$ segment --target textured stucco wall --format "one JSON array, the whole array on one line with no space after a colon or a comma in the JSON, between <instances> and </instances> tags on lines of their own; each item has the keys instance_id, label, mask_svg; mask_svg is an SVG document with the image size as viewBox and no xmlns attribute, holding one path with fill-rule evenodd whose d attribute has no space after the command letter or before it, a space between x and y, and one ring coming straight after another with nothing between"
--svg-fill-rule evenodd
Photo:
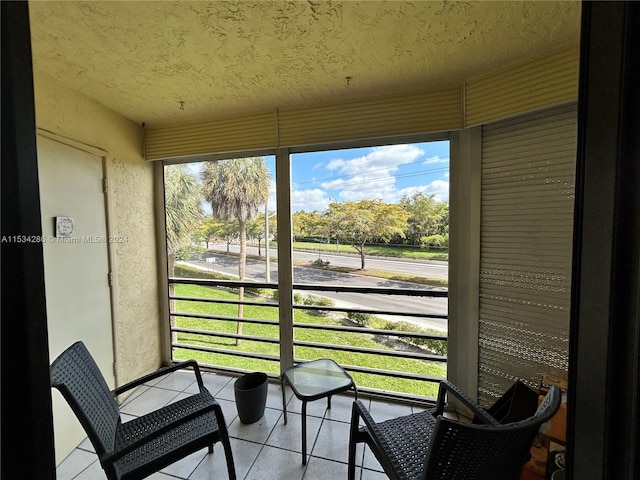
<instances>
[{"instance_id":1,"label":"textured stucco wall","mask_svg":"<svg viewBox=\"0 0 640 480\"><path fill-rule=\"evenodd\" d=\"M34 83L37 127L107 152L107 169L112 235L128 237L126 242L112 245L114 275L116 338L116 350L121 384L157 368L161 361L158 294L153 193L153 165L142 158L143 131L141 127L83 95L68 88L38 69L34 73Z\"/></svg>"}]
</instances>

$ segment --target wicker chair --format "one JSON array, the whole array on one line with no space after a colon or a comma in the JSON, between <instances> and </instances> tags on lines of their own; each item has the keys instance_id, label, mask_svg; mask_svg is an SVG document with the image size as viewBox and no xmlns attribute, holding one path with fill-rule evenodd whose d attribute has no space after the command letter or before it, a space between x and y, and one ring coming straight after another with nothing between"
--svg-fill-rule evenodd
<instances>
[{"instance_id":1,"label":"wicker chair","mask_svg":"<svg viewBox=\"0 0 640 480\"><path fill-rule=\"evenodd\" d=\"M50 372L52 386L60 391L78 418L94 447L108 479L142 479L206 446L212 454L214 443L220 441L224 447L229 479L236 480L234 463L225 420L220 406L204 386L197 362L192 360L180 363L150 374L110 391L94 360L82 342L76 342L59 356L51 365ZM193 367L199 387L199 392L155 411L127 422L122 423L115 396L153 379L185 367Z\"/></svg>"},{"instance_id":2,"label":"wicker chair","mask_svg":"<svg viewBox=\"0 0 640 480\"><path fill-rule=\"evenodd\" d=\"M355 452L357 443L366 442L391 480L420 480L514 480L518 478L540 426L551 418L559 408L561 397L560 391L555 387L550 390L534 415L522 421L502 425L450 382L444 381L440 383L436 409L376 423L360 400L353 403L350 433L348 479L355 480ZM483 425L462 422L442 417L447 393L452 394L473 411L476 420L481 419ZM364 426L359 425L360 419L364 420Z\"/></svg>"}]
</instances>

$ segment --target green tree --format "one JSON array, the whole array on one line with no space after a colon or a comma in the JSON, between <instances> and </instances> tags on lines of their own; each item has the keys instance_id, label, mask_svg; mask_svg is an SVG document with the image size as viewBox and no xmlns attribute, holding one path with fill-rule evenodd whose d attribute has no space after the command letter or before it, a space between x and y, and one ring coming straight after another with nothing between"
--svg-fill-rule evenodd
<instances>
[{"instance_id":1,"label":"green tree","mask_svg":"<svg viewBox=\"0 0 640 480\"><path fill-rule=\"evenodd\" d=\"M404 236L409 215L400 205L384 203L380 200L363 200L356 202L330 203L327 211L328 225L329 232L343 243L351 244L361 256L361 269L365 269L365 244L373 239L379 239L387 243L395 235Z\"/></svg>"},{"instance_id":2,"label":"green tree","mask_svg":"<svg viewBox=\"0 0 640 480\"><path fill-rule=\"evenodd\" d=\"M199 232L201 237L206 244L206 248L209 249L209 243L215 239L221 237L223 233L224 229L223 222L214 219L210 216L203 217L203 219L201 224L199 228Z\"/></svg>"},{"instance_id":3,"label":"green tree","mask_svg":"<svg viewBox=\"0 0 640 480\"><path fill-rule=\"evenodd\" d=\"M261 211L255 220L247 223L247 233L258 240L258 256L261 256L261 242L264 237L266 242L268 242L269 238L265 238L267 227L265 220L265 214ZM268 233L269 237L273 236L277 231L276 225L277 221L274 213L270 213L268 217Z\"/></svg>"},{"instance_id":4,"label":"green tree","mask_svg":"<svg viewBox=\"0 0 640 480\"><path fill-rule=\"evenodd\" d=\"M316 211L309 212L297 211L292 216L292 227L294 231L294 238L307 237L314 237L325 238L327 235L327 218L323 213Z\"/></svg>"},{"instance_id":5,"label":"green tree","mask_svg":"<svg viewBox=\"0 0 640 480\"><path fill-rule=\"evenodd\" d=\"M230 246L239 236L239 226L237 220L228 220L221 222L221 231L220 236L225 240L226 246L226 253L230 253Z\"/></svg>"},{"instance_id":6,"label":"green tree","mask_svg":"<svg viewBox=\"0 0 640 480\"><path fill-rule=\"evenodd\" d=\"M436 202L434 194L426 195L420 192L417 192L410 196L404 196L400 202L400 206L410 214L406 235L412 245L419 245L424 242L422 239L438 235L443 236L448 234L449 218L449 213L448 202Z\"/></svg>"},{"instance_id":7,"label":"green tree","mask_svg":"<svg viewBox=\"0 0 640 480\"><path fill-rule=\"evenodd\" d=\"M169 269L169 273L173 275L176 254L182 249L190 245L193 236L198 229L201 223L202 214L200 206L201 194L200 187L196 178L190 174L184 165L170 165L165 168L165 207L167 250Z\"/></svg>"},{"instance_id":8,"label":"green tree","mask_svg":"<svg viewBox=\"0 0 640 480\"><path fill-rule=\"evenodd\" d=\"M180 250L190 245L194 234L196 233L201 222L202 213L200 207L201 194L200 187L195 177L189 173L185 165L172 165L166 167L164 172L165 178L165 211L168 271L170 276L174 275L175 262L176 256ZM170 310L175 311L175 301L170 299ZM169 289L170 296L174 295L174 284L170 284ZM170 320L171 327L175 327L175 317L171 315ZM177 334L172 332L172 343L177 342Z\"/></svg>"},{"instance_id":9,"label":"green tree","mask_svg":"<svg viewBox=\"0 0 640 480\"><path fill-rule=\"evenodd\" d=\"M268 201L271 177L265 161L260 157L216 161L204 163L201 172L203 194L207 202L211 204L213 217L223 220L237 220L238 224L240 244L239 269L239 279L243 280L245 276L246 258L247 222L253 220L257 215L260 207ZM243 306L240 302L238 306L238 318L243 317ZM239 288L239 300L243 300L244 288ZM242 332L242 323L238 321L238 333Z\"/></svg>"}]
</instances>

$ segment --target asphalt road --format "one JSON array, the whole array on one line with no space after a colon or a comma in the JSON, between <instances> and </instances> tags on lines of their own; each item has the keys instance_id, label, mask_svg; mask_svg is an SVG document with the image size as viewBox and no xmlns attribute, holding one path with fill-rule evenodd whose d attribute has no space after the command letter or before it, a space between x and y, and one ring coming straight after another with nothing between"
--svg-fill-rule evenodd
<instances>
[{"instance_id":1,"label":"asphalt road","mask_svg":"<svg viewBox=\"0 0 640 480\"><path fill-rule=\"evenodd\" d=\"M386 257L367 256L365 260L365 267L369 269L443 279L448 279L448 262L436 261L426 261L402 260ZM350 254L323 252L310 252L295 250L293 254L294 261L314 261L320 257L323 261L329 261L331 266L360 268L360 256L356 253ZM226 253L226 244L210 245L210 250L217 253ZM258 256L258 248L254 246L247 246L247 254ZM239 245L230 245L230 252L239 253ZM277 250L270 248L270 258L277 259ZM264 257L264 245L260 251Z\"/></svg>"},{"instance_id":2,"label":"asphalt road","mask_svg":"<svg viewBox=\"0 0 640 480\"><path fill-rule=\"evenodd\" d=\"M447 320L426 317L432 314L447 315L447 298L397 296L393 295L325 292L303 292L316 294L331 298L337 306L356 308L379 309L390 311L420 313L425 317L408 317L400 315L379 315L390 320L410 322L423 327L447 331ZM347 274L326 270L297 266L293 269L294 283L332 285L343 285L369 287L385 287L421 289L430 289L423 285L352 274ZM447 264L420 263L368 257L366 267L372 269L400 273L416 274L441 278L447 278ZM189 263L201 268L237 276L238 268L238 257L233 255L226 255L226 245L215 247L214 262L190 261ZM247 258L246 267L246 278L261 282L266 280L264 259ZM329 261L332 266L342 266L359 267L360 259L338 255L321 253L322 260ZM308 261L318 259L318 253L309 253L295 251L294 260ZM277 263L272 260L270 282L277 282ZM257 250L249 246L248 253L257 256ZM274 251L270 258L274 259Z\"/></svg>"}]
</instances>

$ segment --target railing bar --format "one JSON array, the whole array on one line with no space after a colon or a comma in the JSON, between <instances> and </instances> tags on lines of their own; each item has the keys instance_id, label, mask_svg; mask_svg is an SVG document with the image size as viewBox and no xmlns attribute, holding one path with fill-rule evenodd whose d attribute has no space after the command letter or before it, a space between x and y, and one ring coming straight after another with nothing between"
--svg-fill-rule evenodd
<instances>
[{"instance_id":1,"label":"railing bar","mask_svg":"<svg viewBox=\"0 0 640 480\"><path fill-rule=\"evenodd\" d=\"M431 314L373 309L347 309L343 307L328 306L306 305L294 304L295 309L314 311L351 312L376 314L381 315L394 315L410 317L424 318L447 319L449 315L443 314ZM170 300L177 300L207 303L222 304L260 306L275 308L279 307L279 303L231 300L227 300L211 298L175 296L170 296Z\"/></svg>"},{"instance_id":2,"label":"railing bar","mask_svg":"<svg viewBox=\"0 0 640 480\"><path fill-rule=\"evenodd\" d=\"M315 330L339 331L344 332L368 334L373 334L389 336L406 337L420 338L438 340L446 340L449 338L445 335L441 335L415 332L410 332L390 330L380 329L370 329L366 327L357 327L325 325L312 324L294 323L294 328L310 329Z\"/></svg>"},{"instance_id":3,"label":"railing bar","mask_svg":"<svg viewBox=\"0 0 640 480\"><path fill-rule=\"evenodd\" d=\"M207 303L230 304L238 304L256 306L275 307L279 307L278 303L261 302L253 301L226 300L222 299L210 298L196 297L174 296L169 296L169 299L174 300L190 301L197 302Z\"/></svg>"},{"instance_id":4,"label":"railing bar","mask_svg":"<svg viewBox=\"0 0 640 480\"><path fill-rule=\"evenodd\" d=\"M201 279L177 277L169 277L169 283L178 284L184 284L220 287L233 287L237 288L241 287L254 288L261 288L277 290L278 286L277 284L262 282L253 282L230 280Z\"/></svg>"},{"instance_id":5,"label":"railing bar","mask_svg":"<svg viewBox=\"0 0 640 480\"><path fill-rule=\"evenodd\" d=\"M356 327L325 325L312 324L294 323L294 328L330 331L339 331L344 332L377 335L418 338L444 341L449 338L445 335L441 335L417 332L411 332L380 329L371 329L364 327ZM204 314L197 314L177 312L172 312L171 315L175 317L194 318L208 320L216 320L232 322L238 322L265 325L278 327L279 323L274 321L257 319L253 319L224 316L220 316Z\"/></svg>"},{"instance_id":6,"label":"railing bar","mask_svg":"<svg viewBox=\"0 0 640 480\"><path fill-rule=\"evenodd\" d=\"M402 393L400 392L394 392L383 390L374 389L369 387L358 387L358 394L372 398L381 399L385 401L390 401L403 402L413 404L418 404L427 409L435 407L436 403L436 398L432 397L426 397Z\"/></svg>"},{"instance_id":7,"label":"railing bar","mask_svg":"<svg viewBox=\"0 0 640 480\"><path fill-rule=\"evenodd\" d=\"M360 287L337 285L323 285L301 284L293 284L293 290L314 291L326 291L352 293L364 293L388 295L418 296L433 297L448 297L448 290L416 289L407 289L387 287Z\"/></svg>"},{"instance_id":8,"label":"railing bar","mask_svg":"<svg viewBox=\"0 0 640 480\"><path fill-rule=\"evenodd\" d=\"M217 373L230 374L234 376L239 376L244 375L248 371L246 369L242 369L224 366L219 366L206 363L202 363L198 362L200 367L202 371L213 373ZM270 381L279 381L279 376L274 373L265 372L267 375Z\"/></svg>"},{"instance_id":9,"label":"railing bar","mask_svg":"<svg viewBox=\"0 0 640 480\"><path fill-rule=\"evenodd\" d=\"M383 370L379 370L363 367L345 365L341 365L346 371L352 372L391 377L423 381L431 383L438 383L445 378L424 375L393 371Z\"/></svg>"},{"instance_id":10,"label":"railing bar","mask_svg":"<svg viewBox=\"0 0 640 480\"><path fill-rule=\"evenodd\" d=\"M351 293L362 293L392 295L414 296L437 297L448 297L448 289L409 289L386 287L364 287L337 285L295 284L294 283L293 290L316 291L320 292L325 291ZM277 290L277 284L261 282L253 282L225 280L201 279L170 277L168 283L179 284L185 284L220 287L232 287L261 288Z\"/></svg>"},{"instance_id":11,"label":"railing bar","mask_svg":"<svg viewBox=\"0 0 640 480\"><path fill-rule=\"evenodd\" d=\"M233 350L218 349L210 347L196 346L177 343L172 343L172 347L211 353L243 357L263 360L279 362L280 360L279 356L267 355L262 355L249 352L245 352Z\"/></svg>"},{"instance_id":12,"label":"railing bar","mask_svg":"<svg viewBox=\"0 0 640 480\"><path fill-rule=\"evenodd\" d=\"M302 310L325 311L343 312L347 311L351 312L366 313L384 315L397 315L401 316L425 318L447 319L449 315L443 314L436 314L414 313L398 311L391 311L375 309L357 309L341 307L329 306L303 305L295 304L293 308Z\"/></svg>"},{"instance_id":13,"label":"railing bar","mask_svg":"<svg viewBox=\"0 0 640 480\"><path fill-rule=\"evenodd\" d=\"M443 380L445 380L445 378L395 371L375 369L366 367L343 364L339 364L345 371L392 377L419 380L434 383L438 383ZM296 364L304 364L313 360L294 359Z\"/></svg>"},{"instance_id":14,"label":"railing bar","mask_svg":"<svg viewBox=\"0 0 640 480\"><path fill-rule=\"evenodd\" d=\"M178 312L171 312L170 315L176 317L194 318L198 318L208 320L216 320L236 322L258 324L266 325L279 326L279 322L275 321L263 319L253 319L241 317L236 317L216 315L202 314L198 314Z\"/></svg>"},{"instance_id":15,"label":"railing bar","mask_svg":"<svg viewBox=\"0 0 640 480\"><path fill-rule=\"evenodd\" d=\"M311 342L294 341L294 346L343 351L354 353L360 353L394 357L419 360L427 361L444 362L448 361L446 356L426 354L419 354L408 352L399 352L387 350L380 350L336 345L322 344Z\"/></svg>"},{"instance_id":16,"label":"railing bar","mask_svg":"<svg viewBox=\"0 0 640 480\"><path fill-rule=\"evenodd\" d=\"M201 335L211 337L216 337L245 340L258 342L265 343L269 343L276 344L280 342L277 338L261 337L246 335L225 333L223 332L215 332L184 328L180 327L172 327L171 330L173 332L188 333L197 335Z\"/></svg>"},{"instance_id":17,"label":"railing bar","mask_svg":"<svg viewBox=\"0 0 640 480\"><path fill-rule=\"evenodd\" d=\"M301 342L295 341L294 346L325 349L326 350L340 350L345 352L358 353L362 353L392 357L439 362L446 362L447 358L441 355L436 355L405 352L399 352L388 350L380 350L369 348L347 347L348 346L326 344L311 342ZM188 329L180 327L174 327L170 330L178 332L191 333L195 335L204 335L213 337L236 338L267 343L278 343L278 339L270 339L263 337L255 337L247 335L241 335L229 333L215 332L211 332L204 330Z\"/></svg>"}]
</instances>

